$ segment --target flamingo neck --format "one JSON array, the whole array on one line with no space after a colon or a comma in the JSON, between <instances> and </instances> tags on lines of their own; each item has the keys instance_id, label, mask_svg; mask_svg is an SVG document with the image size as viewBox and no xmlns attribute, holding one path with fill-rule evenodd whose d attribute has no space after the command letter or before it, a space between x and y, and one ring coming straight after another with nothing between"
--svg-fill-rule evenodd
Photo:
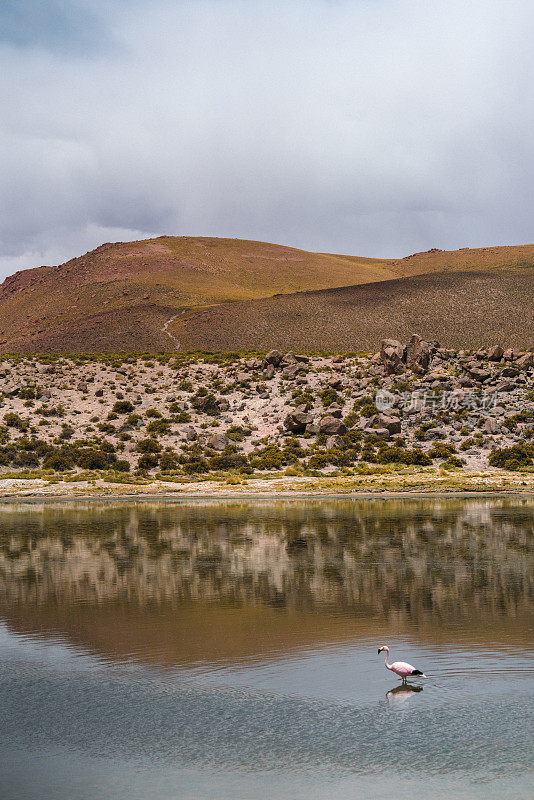
<instances>
[{"instance_id":1,"label":"flamingo neck","mask_svg":"<svg viewBox=\"0 0 534 800\"><path fill-rule=\"evenodd\" d=\"M391 666L388 662L389 652L389 650L385 650L386 654L385 661L385 665L388 670L391 670Z\"/></svg>"}]
</instances>

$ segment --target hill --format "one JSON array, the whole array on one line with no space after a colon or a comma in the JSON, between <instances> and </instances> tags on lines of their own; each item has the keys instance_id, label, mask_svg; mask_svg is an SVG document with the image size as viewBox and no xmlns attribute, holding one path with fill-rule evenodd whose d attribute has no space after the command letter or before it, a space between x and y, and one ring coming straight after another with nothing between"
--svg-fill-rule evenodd
<instances>
[{"instance_id":1,"label":"hill","mask_svg":"<svg viewBox=\"0 0 534 800\"><path fill-rule=\"evenodd\" d=\"M477 269L489 269L497 267L534 266L534 244L525 245L485 247L473 249L467 247L452 251L436 249L413 254L402 259L389 261L388 268L396 275L404 277L434 272L462 271Z\"/></svg>"},{"instance_id":2,"label":"hill","mask_svg":"<svg viewBox=\"0 0 534 800\"><path fill-rule=\"evenodd\" d=\"M432 340L438 339L442 345L456 348L486 346L498 343L524 348L534 346L534 267L513 267L497 269L431 273L369 284L276 297L248 302L228 303L193 313L174 327L173 332L185 350L266 350L277 347L284 351L292 349L307 351L364 351L375 349L382 338L391 337L404 341L415 331Z\"/></svg>"},{"instance_id":3,"label":"hill","mask_svg":"<svg viewBox=\"0 0 534 800\"><path fill-rule=\"evenodd\" d=\"M451 251L432 250L395 260L387 260L309 252L279 245L245 240L165 236L154 239L105 245L56 267L44 266L15 273L0 285L0 352L94 352L175 350L179 347L254 348L260 341L271 347L271 334L253 326L250 314L257 315L262 308L280 338L284 335L296 345L297 335L309 350L325 347L342 350L357 335L358 341L376 344L376 332L382 330L380 319L386 319L392 307L403 313L406 324L424 314L424 302L442 303L435 291L430 302L430 283L417 284L402 284L403 280L425 274L455 275L488 272L483 284L491 294L502 296L502 312L510 307L509 296L526 308L524 295L534 261L534 245ZM449 307L463 307L461 297L456 298L454 285L467 292L467 278L458 278L456 284L446 281ZM346 287L339 295L312 300L308 292ZM519 283L508 280L502 269L518 269ZM376 289L359 294L353 287L376 283ZM493 305L494 329L499 331L499 310ZM279 294L291 296L291 300L278 297L259 305L254 303ZM328 316L324 320L309 318L307 310ZM387 294L386 308L379 305L383 291ZM198 317L197 311L222 304ZM511 295L497 287L511 285ZM375 317L371 312L372 303L378 303ZM354 337L344 329L353 325ZM477 344L486 339L477 332ZM244 318L231 320L237 314Z\"/></svg>"},{"instance_id":4,"label":"hill","mask_svg":"<svg viewBox=\"0 0 534 800\"><path fill-rule=\"evenodd\" d=\"M275 293L324 288L384 279L393 275L383 260L314 253L268 243L228 239L164 236L156 239L103 245L88 253L56 267L41 267L18 272L4 281L0 288L0 350L15 351L144 350L172 349L176 346L163 328L166 321L184 307L208 305L226 300L261 298Z\"/></svg>"}]
</instances>

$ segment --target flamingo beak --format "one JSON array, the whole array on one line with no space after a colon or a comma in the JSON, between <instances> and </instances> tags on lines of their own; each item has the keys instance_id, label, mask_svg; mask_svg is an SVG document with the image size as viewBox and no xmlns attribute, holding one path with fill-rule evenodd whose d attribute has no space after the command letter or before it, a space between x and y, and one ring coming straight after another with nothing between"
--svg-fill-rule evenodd
<instances>
[{"instance_id":1,"label":"flamingo beak","mask_svg":"<svg viewBox=\"0 0 534 800\"><path fill-rule=\"evenodd\" d=\"M379 648L378 650L378 654L380 654L382 650L382 648Z\"/></svg>"}]
</instances>

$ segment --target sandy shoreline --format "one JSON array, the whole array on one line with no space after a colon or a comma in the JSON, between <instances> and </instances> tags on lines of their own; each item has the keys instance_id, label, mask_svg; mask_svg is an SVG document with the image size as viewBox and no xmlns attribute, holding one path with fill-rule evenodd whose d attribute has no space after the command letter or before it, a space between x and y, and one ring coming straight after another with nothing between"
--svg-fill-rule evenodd
<instances>
[{"instance_id":1,"label":"sandy shoreline","mask_svg":"<svg viewBox=\"0 0 534 800\"><path fill-rule=\"evenodd\" d=\"M71 482L21 478L0 480L0 502L16 499L35 500L51 499L58 500L103 499L127 500L132 499L227 499L274 498L371 497L428 496L437 495L512 494L528 496L534 495L534 474L512 474L499 471L468 474L449 474L433 471L427 473L355 476L330 478L290 477L285 476L258 480L244 480L237 485L230 485L226 482L210 480L176 483L156 480L134 485L111 483L103 480Z\"/></svg>"}]
</instances>

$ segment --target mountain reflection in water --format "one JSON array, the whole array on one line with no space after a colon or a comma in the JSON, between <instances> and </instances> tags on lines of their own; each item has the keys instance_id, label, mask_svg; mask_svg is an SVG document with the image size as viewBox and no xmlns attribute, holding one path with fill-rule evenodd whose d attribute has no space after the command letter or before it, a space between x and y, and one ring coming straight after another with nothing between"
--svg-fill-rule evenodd
<instances>
[{"instance_id":1,"label":"mountain reflection in water","mask_svg":"<svg viewBox=\"0 0 534 800\"><path fill-rule=\"evenodd\" d=\"M23 632L58 632L88 647L119 656L129 654L161 663L208 658L246 657L268 650L275 652L340 639L378 637L397 632L444 642L467 637L482 644L525 640L534 608L533 546L534 502L522 498L428 498L388 500L255 501L12 503L0 506L0 614L12 630Z\"/></svg>"}]
</instances>

